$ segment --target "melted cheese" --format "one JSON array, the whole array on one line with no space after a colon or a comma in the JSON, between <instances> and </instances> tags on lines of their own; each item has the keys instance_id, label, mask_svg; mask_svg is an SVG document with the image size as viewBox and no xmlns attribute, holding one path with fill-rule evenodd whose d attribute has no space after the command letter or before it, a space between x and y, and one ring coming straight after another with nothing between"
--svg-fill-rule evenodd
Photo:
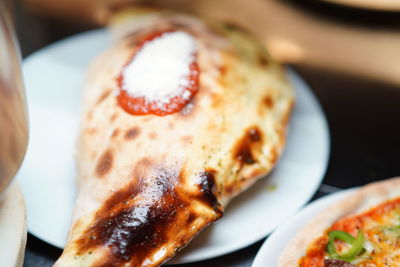
<instances>
[{"instance_id":1,"label":"melted cheese","mask_svg":"<svg viewBox=\"0 0 400 267\"><path fill-rule=\"evenodd\" d=\"M183 93L184 89L189 86L190 65L193 61L193 56L196 50L196 44L194 39L190 34L179 31L174 32L168 32L144 44L144 45L133 58L123 71L123 82L122 87L131 97L145 97L146 101L155 101L158 103L168 103L170 99ZM191 95L183 94L183 99Z\"/></svg>"}]
</instances>

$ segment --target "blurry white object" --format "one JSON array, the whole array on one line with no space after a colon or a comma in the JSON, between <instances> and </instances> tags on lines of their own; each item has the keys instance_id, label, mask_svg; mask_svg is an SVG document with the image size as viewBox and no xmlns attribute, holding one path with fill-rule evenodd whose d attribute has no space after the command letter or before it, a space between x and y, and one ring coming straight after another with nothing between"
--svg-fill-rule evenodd
<instances>
[{"instance_id":1,"label":"blurry white object","mask_svg":"<svg viewBox=\"0 0 400 267\"><path fill-rule=\"evenodd\" d=\"M14 181L10 186L0 203L0 266L9 267L21 267L23 264L27 236L26 221L26 215L24 199L20 188L17 182Z\"/></svg>"}]
</instances>

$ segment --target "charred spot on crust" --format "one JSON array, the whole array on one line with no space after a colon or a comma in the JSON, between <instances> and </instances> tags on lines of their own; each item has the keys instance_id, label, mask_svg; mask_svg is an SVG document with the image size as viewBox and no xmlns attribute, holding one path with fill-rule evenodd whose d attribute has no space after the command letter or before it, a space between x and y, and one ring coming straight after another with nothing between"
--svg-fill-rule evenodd
<instances>
[{"instance_id":1,"label":"charred spot on crust","mask_svg":"<svg viewBox=\"0 0 400 267\"><path fill-rule=\"evenodd\" d=\"M262 141L262 137L261 133L257 127L252 127L247 130L245 134L239 141L236 145L235 149L234 150L234 158L238 161L239 161L241 166L246 165L248 165L256 163L256 159L255 161L252 150L253 145Z\"/></svg>"},{"instance_id":2,"label":"charred spot on crust","mask_svg":"<svg viewBox=\"0 0 400 267\"><path fill-rule=\"evenodd\" d=\"M267 57L264 53L259 53L258 58L258 62L260 66L265 68L266 67L269 65L269 61Z\"/></svg>"},{"instance_id":3,"label":"charred spot on crust","mask_svg":"<svg viewBox=\"0 0 400 267\"><path fill-rule=\"evenodd\" d=\"M200 216L196 214L192 212L193 213L190 213L187 220L188 224L190 224L194 222L194 221Z\"/></svg>"},{"instance_id":4,"label":"charred spot on crust","mask_svg":"<svg viewBox=\"0 0 400 267\"><path fill-rule=\"evenodd\" d=\"M269 95L265 96L263 99L263 103L264 103L266 107L271 108L269 109L273 108L274 102L271 96Z\"/></svg>"},{"instance_id":5,"label":"charred spot on crust","mask_svg":"<svg viewBox=\"0 0 400 267\"><path fill-rule=\"evenodd\" d=\"M78 254L82 254L98 247L107 247L108 255L97 262L94 266L120 266L128 262L132 266L141 266L146 257L156 251L168 241L170 236L181 232L182 221L187 224L190 217L187 210L190 203L181 196L176 185L181 175L178 168L170 168L162 167L153 169L152 174L153 178L144 180L137 176L131 184L113 194L96 213L94 222L76 242ZM184 239L187 237L178 235Z\"/></svg>"},{"instance_id":6,"label":"charred spot on crust","mask_svg":"<svg viewBox=\"0 0 400 267\"><path fill-rule=\"evenodd\" d=\"M218 67L219 72L221 76L225 75L227 73L228 69L229 68L225 65L222 65Z\"/></svg>"},{"instance_id":7,"label":"charred spot on crust","mask_svg":"<svg viewBox=\"0 0 400 267\"><path fill-rule=\"evenodd\" d=\"M96 103L97 105L104 101L110 94L111 92L111 90L108 90L104 92L103 93L98 99Z\"/></svg>"},{"instance_id":8,"label":"charred spot on crust","mask_svg":"<svg viewBox=\"0 0 400 267\"><path fill-rule=\"evenodd\" d=\"M108 173L111 170L113 162L113 153L112 155L111 151L108 150L103 153L103 154L99 159L96 166L95 172L98 177L102 177Z\"/></svg>"},{"instance_id":9,"label":"charred spot on crust","mask_svg":"<svg viewBox=\"0 0 400 267\"><path fill-rule=\"evenodd\" d=\"M217 213L222 215L221 205L220 204L216 196L217 192L217 188L215 182L215 177L216 171L212 169L207 169L199 174L200 182L198 185L201 194L199 198L200 200L208 205L214 209Z\"/></svg>"},{"instance_id":10,"label":"charred spot on crust","mask_svg":"<svg viewBox=\"0 0 400 267\"><path fill-rule=\"evenodd\" d=\"M236 159L240 161L242 165L246 164L250 165L256 163L255 159L253 157L251 150L251 148L246 146L247 147L243 147L236 155Z\"/></svg>"},{"instance_id":11,"label":"charred spot on crust","mask_svg":"<svg viewBox=\"0 0 400 267\"><path fill-rule=\"evenodd\" d=\"M125 135L125 139L127 140L131 140L135 138L140 133L140 129L138 127L134 127L132 128L127 131L126 131Z\"/></svg>"},{"instance_id":12,"label":"charred spot on crust","mask_svg":"<svg viewBox=\"0 0 400 267\"><path fill-rule=\"evenodd\" d=\"M230 195L234 192L234 187L237 185L233 184L228 184L230 185L226 185L224 188L224 193Z\"/></svg>"},{"instance_id":13,"label":"charred spot on crust","mask_svg":"<svg viewBox=\"0 0 400 267\"><path fill-rule=\"evenodd\" d=\"M248 138L249 138L251 142L257 142L261 141L261 135L258 129L256 128L250 128L248 132Z\"/></svg>"}]
</instances>

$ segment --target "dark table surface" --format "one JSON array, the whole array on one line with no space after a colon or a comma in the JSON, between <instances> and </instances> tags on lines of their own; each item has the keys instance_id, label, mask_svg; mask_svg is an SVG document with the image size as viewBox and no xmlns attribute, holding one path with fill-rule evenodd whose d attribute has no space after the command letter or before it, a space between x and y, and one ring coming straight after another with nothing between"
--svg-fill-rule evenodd
<instances>
[{"instance_id":1,"label":"dark table surface","mask_svg":"<svg viewBox=\"0 0 400 267\"><path fill-rule=\"evenodd\" d=\"M400 166L397 153L400 149L400 140L399 136L400 128L399 120L400 110L400 86L386 84L371 80L304 66L298 65L295 68L311 87L317 96L326 114L330 128L331 142L331 153L328 168L323 183L341 188L346 188L362 185L367 183L392 177L400 174ZM35 17L17 7L17 31L24 57L54 41L88 29L80 26L51 21ZM346 23L357 23L364 27L393 27L394 20L399 25L399 13L387 13L357 10L326 5L317 4L313 1L286 1L297 6L305 12L314 12L333 20L339 20ZM26 251L24 266L29 267L39 267L51 266L60 254L60 250L40 240L29 234ZM206 266L250 266L262 242L262 240L246 248L221 257L201 262L181 265L189 267ZM324 192L317 192L314 198L321 196Z\"/></svg>"}]
</instances>

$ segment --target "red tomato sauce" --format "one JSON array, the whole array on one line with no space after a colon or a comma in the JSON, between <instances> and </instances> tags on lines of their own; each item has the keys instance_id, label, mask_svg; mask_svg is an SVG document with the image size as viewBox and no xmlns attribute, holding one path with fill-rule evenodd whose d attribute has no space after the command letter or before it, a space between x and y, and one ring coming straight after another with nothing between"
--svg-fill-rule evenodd
<instances>
[{"instance_id":1,"label":"red tomato sauce","mask_svg":"<svg viewBox=\"0 0 400 267\"><path fill-rule=\"evenodd\" d=\"M123 72L118 76L117 81L119 89L119 93L117 99L118 104L127 112L132 115L147 115L151 114L159 116L162 116L178 112L184 108L193 98L197 92L199 87L199 76L200 72L198 64L196 60L197 58L196 53L193 56L194 59L189 66L190 72L187 78L189 82L187 87L184 88L180 94L169 99L168 103L162 103L155 101L148 101L143 97L131 97L123 88L123 83L124 77ZM124 68L132 62L135 58L135 56L146 43L151 41L165 33L173 31L164 31L149 34L143 37L138 47L139 47L125 65Z\"/></svg>"}]
</instances>

